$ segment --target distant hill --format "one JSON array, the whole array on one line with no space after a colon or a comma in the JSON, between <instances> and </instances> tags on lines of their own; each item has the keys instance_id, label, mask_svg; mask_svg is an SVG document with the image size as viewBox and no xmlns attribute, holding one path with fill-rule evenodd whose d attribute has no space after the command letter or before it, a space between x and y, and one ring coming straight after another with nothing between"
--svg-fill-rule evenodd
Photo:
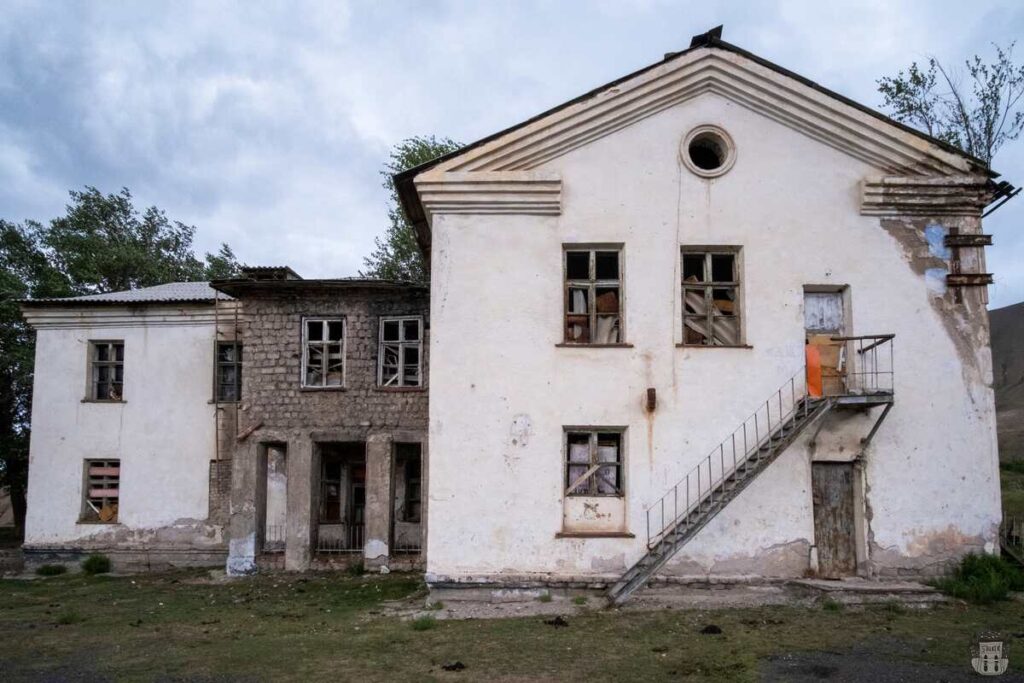
<instances>
[{"instance_id":1,"label":"distant hill","mask_svg":"<svg viewBox=\"0 0 1024 683\"><path fill-rule=\"evenodd\" d=\"M997 414L997 423L1001 461L1024 460L1024 302L989 311L993 360L994 389Z\"/></svg>"}]
</instances>

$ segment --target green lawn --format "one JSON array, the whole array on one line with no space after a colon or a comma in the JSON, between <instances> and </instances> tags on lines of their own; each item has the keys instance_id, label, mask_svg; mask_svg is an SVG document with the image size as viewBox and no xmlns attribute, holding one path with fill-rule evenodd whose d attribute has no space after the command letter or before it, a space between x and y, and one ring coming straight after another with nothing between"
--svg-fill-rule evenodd
<instances>
[{"instance_id":1,"label":"green lawn","mask_svg":"<svg viewBox=\"0 0 1024 683\"><path fill-rule=\"evenodd\" d=\"M421 605L424 595L419 576L268 575L226 582L210 581L202 571L118 578L69 575L34 581L0 580L0 667L4 680L115 678L121 680L225 677L252 680L666 680L755 680L761 657L806 650L845 652L865 648L878 657L965 667L972 636L980 630L1000 630L1008 634L1024 630L1024 602L1007 602L984 608L953 605L924 610L883 606L861 609L762 608L707 612L685 611L617 612L564 603L568 627L547 626L543 617L491 620L413 622L396 617L392 601L404 599ZM721 635L703 635L699 630L712 623L722 628ZM441 666L458 661L467 667L461 672L445 671Z\"/></svg>"}]
</instances>

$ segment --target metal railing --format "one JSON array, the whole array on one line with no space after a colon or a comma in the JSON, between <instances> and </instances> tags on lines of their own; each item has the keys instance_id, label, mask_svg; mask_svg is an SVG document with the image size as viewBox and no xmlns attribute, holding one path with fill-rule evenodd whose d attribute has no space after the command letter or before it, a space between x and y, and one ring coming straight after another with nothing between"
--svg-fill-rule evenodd
<instances>
[{"instance_id":1,"label":"metal railing","mask_svg":"<svg viewBox=\"0 0 1024 683\"><path fill-rule=\"evenodd\" d=\"M364 532L365 526L361 524L321 524L318 530L316 549L317 553L339 553L362 552L364 545ZM327 534L323 528L326 526L339 528L339 534Z\"/></svg>"},{"instance_id":2,"label":"metal railing","mask_svg":"<svg viewBox=\"0 0 1024 683\"><path fill-rule=\"evenodd\" d=\"M265 525L264 538L262 552L266 554L285 553L286 537L286 525Z\"/></svg>"},{"instance_id":3,"label":"metal railing","mask_svg":"<svg viewBox=\"0 0 1024 683\"><path fill-rule=\"evenodd\" d=\"M882 335L842 336L831 337L832 341L845 343L845 350L844 354L847 358L842 368L846 394L868 394L893 393L894 388L893 341L895 334Z\"/></svg>"},{"instance_id":4,"label":"metal railing","mask_svg":"<svg viewBox=\"0 0 1024 683\"><path fill-rule=\"evenodd\" d=\"M771 446L775 440L783 438L777 431L786 423L794 421L800 410L805 417L810 411L806 398L806 370L801 368L731 434L714 449L694 468L662 497L647 509L647 548L653 548L684 519L705 504L713 503L717 497L725 494L725 484L737 470L750 462L760 460L763 446Z\"/></svg>"}]
</instances>

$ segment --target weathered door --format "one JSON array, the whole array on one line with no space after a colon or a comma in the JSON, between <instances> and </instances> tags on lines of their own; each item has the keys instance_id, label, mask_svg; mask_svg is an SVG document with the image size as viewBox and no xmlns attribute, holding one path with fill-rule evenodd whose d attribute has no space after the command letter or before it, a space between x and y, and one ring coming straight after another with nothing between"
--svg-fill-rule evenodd
<instances>
[{"instance_id":1,"label":"weathered door","mask_svg":"<svg viewBox=\"0 0 1024 683\"><path fill-rule=\"evenodd\" d=\"M812 464L812 486L815 539L818 551L819 574L826 578L835 578L856 574L856 553L854 515L854 475L852 463L838 463L816 462Z\"/></svg>"},{"instance_id":2,"label":"weathered door","mask_svg":"<svg viewBox=\"0 0 1024 683\"><path fill-rule=\"evenodd\" d=\"M833 396L845 393L845 348L843 342L833 341L832 338L843 336L845 325L845 317L842 292L825 292L805 291L804 298L805 334L807 345L808 392L813 396Z\"/></svg>"}]
</instances>

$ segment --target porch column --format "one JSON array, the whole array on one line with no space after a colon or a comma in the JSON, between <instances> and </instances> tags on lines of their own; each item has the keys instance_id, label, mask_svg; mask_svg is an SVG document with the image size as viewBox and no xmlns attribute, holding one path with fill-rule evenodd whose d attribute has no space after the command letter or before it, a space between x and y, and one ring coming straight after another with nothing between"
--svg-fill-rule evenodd
<instances>
[{"instance_id":1,"label":"porch column","mask_svg":"<svg viewBox=\"0 0 1024 683\"><path fill-rule=\"evenodd\" d=\"M392 509L391 496L391 482L392 438L390 434L369 435L366 444L366 494L364 563L367 568L374 568L387 565L389 558L389 545Z\"/></svg>"},{"instance_id":2,"label":"porch column","mask_svg":"<svg viewBox=\"0 0 1024 683\"><path fill-rule=\"evenodd\" d=\"M232 462L231 485L228 526L229 536L229 549L226 568L227 575L243 575L256 573L257 533L259 529L258 480L261 444L254 440L236 449Z\"/></svg>"},{"instance_id":3,"label":"porch column","mask_svg":"<svg viewBox=\"0 0 1024 683\"><path fill-rule=\"evenodd\" d=\"M312 505L313 501L314 471L313 443L307 436L290 442L286 460L287 482L287 511L285 561L285 570L290 571L305 571L309 569L311 561L314 511Z\"/></svg>"}]
</instances>

